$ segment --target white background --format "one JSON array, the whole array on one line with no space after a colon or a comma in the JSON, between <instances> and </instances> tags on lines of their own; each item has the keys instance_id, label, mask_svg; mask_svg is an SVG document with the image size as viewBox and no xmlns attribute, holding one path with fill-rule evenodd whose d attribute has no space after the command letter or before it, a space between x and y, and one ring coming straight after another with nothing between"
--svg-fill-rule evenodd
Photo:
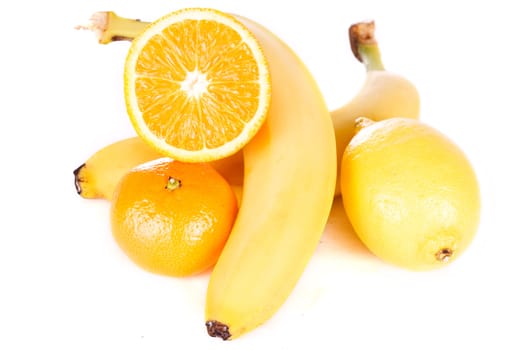
<instances>
[{"instance_id":1,"label":"white background","mask_svg":"<svg viewBox=\"0 0 525 350\"><path fill-rule=\"evenodd\" d=\"M523 12L516 1L347 1L333 0L294 2L278 1L109 1L29 2L2 2L0 73L1 94L0 247L0 349L287 349L315 346L331 349L465 349L470 348L525 349L524 253L525 249L523 163L524 142L525 61ZM128 43L99 46L91 33L72 30L77 23L84 23L95 10L113 10L124 16L152 20L179 7L204 6L244 15L262 23L284 39L308 65L332 110L354 96L364 81L364 68L351 57L346 32L350 23L374 18L386 68L409 77L418 87L422 100L422 120L445 132L467 153L479 176L483 201L482 220L476 239L461 258L445 269L420 274L390 267L371 256L355 238L341 215L330 221L331 234L325 236L293 294L273 318L258 329L230 343L210 338L205 333L203 310L207 276L184 279L165 278L147 273L134 266L115 245L109 229L108 202L83 200L75 192L72 171L101 146L134 134L125 112L122 88L123 63Z\"/></svg>"}]
</instances>

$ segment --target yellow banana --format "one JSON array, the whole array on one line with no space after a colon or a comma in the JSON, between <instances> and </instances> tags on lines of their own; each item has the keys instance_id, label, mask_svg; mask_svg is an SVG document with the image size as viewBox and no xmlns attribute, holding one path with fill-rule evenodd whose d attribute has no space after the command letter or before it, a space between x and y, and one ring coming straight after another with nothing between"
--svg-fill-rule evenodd
<instances>
[{"instance_id":1,"label":"yellow banana","mask_svg":"<svg viewBox=\"0 0 525 350\"><path fill-rule=\"evenodd\" d=\"M134 167L147 161L156 159L163 156L147 145L139 137L131 137L113 143L102 148L89 157L84 163L74 170L75 186L78 194L84 198L91 199L111 199L115 188L122 176Z\"/></svg>"},{"instance_id":2,"label":"yellow banana","mask_svg":"<svg viewBox=\"0 0 525 350\"><path fill-rule=\"evenodd\" d=\"M269 31L255 22L238 17L258 38L268 60L272 79L272 100L266 122L249 144L244 147L244 180L240 209L229 239L211 275L208 287L205 312L207 330L210 336L233 339L255 328L272 317L288 297L302 274L318 243L329 215L334 194L336 177L336 143L329 111L320 90L309 71L294 52L284 43ZM115 14L104 17L111 23L95 22L105 26L105 38L119 37L131 39L141 33L119 33L118 28L120 22L114 22Z\"/></svg>"},{"instance_id":3,"label":"yellow banana","mask_svg":"<svg viewBox=\"0 0 525 350\"><path fill-rule=\"evenodd\" d=\"M420 99L418 91L412 82L400 75L385 69L381 57L379 47L375 38L375 21L356 23L350 26L349 31L350 46L355 57L366 66L366 78L359 92L347 103L332 111L331 115L336 137L338 168L339 169L344 150L355 133L354 127L356 118L363 116L376 121L398 116L417 119L420 112ZM88 29L94 31L97 35L100 44L107 44L115 41L124 40L131 41L145 29L147 22L120 17L113 12L97 12L91 18L87 25L76 27L80 29ZM230 174L237 173L236 177L242 176L242 160L236 164L224 164ZM336 183L335 196L340 194L339 178ZM338 170L338 178L341 171Z\"/></svg>"},{"instance_id":4,"label":"yellow banana","mask_svg":"<svg viewBox=\"0 0 525 350\"><path fill-rule=\"evenodd\" d=\"M295 53L277 37L261 25L248 19L239 17L257 38L263 49L269 64L272 81L272 100L267 119L262 128L244 149L245 174L241 207L228 241L211 275L208 287L205 312L207 329L210 336L233 339L255 328L271 318L288 297L302 274L316 247L324 229L331 207L335 187L336 171L336 153L334 133L329 112L319 88L308 70Z\"/></svg>"},{"instance_id":5,"label":"yellow banana","mask_svg":"<svg viewBox=\"0 0 525 350\"><path fill-rule=\"evenodd\" d=\"M331 112L336 137L337 149L338 169L340 169L340 165L345 148L355 134L355 119L360 116L377 121L394 117L404 117L418 119L420 111L420 99L418 91L412 82L400 75L386 70L382 62L379 47L375 38L375 22L360 22L352 25L349 29L350 44L355 57L366 66L366 78L359 92L347 103ZM337 180L336 195L340 194L339 180Z\"/></svg>"},{"instance_id":6,"label":"yellow banana","mask_svg":"<svg viewBox=\"0 0 525 350\"><path fill-rule=\"evenodd\" d=\"M136 166L151 160L163 157L161 153L157 152L138 137L131 137L114 142L104 147L97 151L87 160L80 166L74 170L75 186L78 194L84 198L89 199L111 199L115 188L123 175ZM242 185L243 176L242 157L242 151L231 156L220 160L211 162L217 171L232 185L237 187Z\"/></svg>"},{"instance_id":7,"label":"yellow banana","mask_svg":"<svg viewBox=\"0 0 525 350\"><path fill-rule=\"evenodd\" d=\"M288 297L302 273L320 238L331 206L338 166L344 149L353 136L355 119L362 115L376 121L396 116L419 118L419 95L413 84L405 78L384 69L374 34L374 23L357 23L349 28L351 46L354 54L366 67L367 75L361 90L352 100L331 113L331 120L320 92L308 71L293 52L277 38L261 26L246 19L241 19L257 36L267 55L272 75L272 104L267 122L254 139L244 149L245 175L242 201L236 222L229 240L210 278L206 303L206 324L209 335L231 340L252 330L270 318ZM143 31L148 22L122 19L111 12L96 13L89 25L78 27L91 29L98 33L100 43L105 44L117 40L131 40ZM224 165L234 172L242 167L242 160L236 166ZM339 183L334 193L339 194Z\"/></svg>"}]
</instances>

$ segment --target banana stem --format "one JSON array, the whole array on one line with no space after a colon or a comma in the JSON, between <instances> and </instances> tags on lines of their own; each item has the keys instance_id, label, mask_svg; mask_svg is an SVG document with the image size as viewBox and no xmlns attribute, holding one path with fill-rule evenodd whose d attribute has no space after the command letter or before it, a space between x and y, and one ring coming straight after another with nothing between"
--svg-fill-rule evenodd
<instances>
[{"instance_id":1,"label":"banana stem","mask_svg":"<svg viewBox=\"0 0 525 350\"><path fill-rule=\"evenodd\" d=\"M381 57L381 53L375 37L375 24L374 20L369 22L361 22L353 24L349 27L349 35L350 45L355 58L364 64L367 71L385 70Z\"/></svg>"},{"instance_id":2,"label":"banana stem","mask_svg":"<svg viewBox=\"0 0 525 350\"><path fill-rule=\"evenodd\" d=\"M138 19L131 19L119 16L110 10L105 12L97 12L92 15L89 21L86 25L79 25L74 28L76 29L93 31L96 35L100 44L106 44L117 41L131 41L146 29L149 23Z\"/></svg>"},{"instance_id":3,"label":"banana stem","mask_svg":"<svg viewBox=\"0 0 525 350\"><path fill-rule=\"evenodd\" d=\"M95 12L91 17L88 24L76 26L76 29L90 30L95 33L100 44L106 44L117 41L131 41L146 29L149 23L138 19L131 19L122 17L111 11ZM365 65L367 71L381 70L385 69L382 61L379 47L375 38L375 21L368 22L359 22L350 26L349 31L349 38L352 51L355 57Z\"/></svg>"}]
</instances>

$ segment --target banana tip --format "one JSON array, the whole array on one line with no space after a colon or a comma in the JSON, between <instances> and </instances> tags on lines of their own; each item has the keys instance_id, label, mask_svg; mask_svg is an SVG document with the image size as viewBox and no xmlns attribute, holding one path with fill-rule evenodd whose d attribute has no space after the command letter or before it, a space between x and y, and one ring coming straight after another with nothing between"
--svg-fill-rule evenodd
<instances>
[{"instance_id":1,"label":"banana tip","mask_svg":"<svg viewBox=\"0 0 525 350\"><path fill-rule=\"evenodd\" d=\"M207 321L205 325L206 325L207 331L209 336L214 337L219 337L223 339L224 340L228 340L231 336L228 325L226 325L220 322L213 320L209 321Z\"/></svg>"},{"instance_id":2,"label":"banana tip","mask_svg":"<svg viewBox=\"0 0 525 350\"><path fill-rule=\"evenodd\" d=\"M81 195L82 191L81 181L82 182L81 176L81 172L84 167L85 167L85 163L77 167L73 172L74 176L74 180L75 188L77 192L77 194Z\"/></svg>"}]
</instances>

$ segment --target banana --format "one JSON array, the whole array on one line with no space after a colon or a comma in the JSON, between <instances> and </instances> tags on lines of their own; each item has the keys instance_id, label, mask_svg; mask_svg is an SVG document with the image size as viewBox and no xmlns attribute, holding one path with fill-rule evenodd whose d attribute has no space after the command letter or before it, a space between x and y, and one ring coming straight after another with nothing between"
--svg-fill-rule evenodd
<instances>
[{"instance_id":1,"label":"banana","mask_svg":"<svg viewBox=\"0 0 525 350\"><path fill-rule=\"evenodd\" d=\"M414 84L403 76L390 71L386 70L383 64L378 44L375 38L375 21L353 23L349 29L350 46L356 59L365 65L366 71L366 78L360 90L346 103L331 112L331 116L336 137L338 178L336 184L335 196L340 195L339 179L342 156L346 147L355 133L355 118L364 116L372 120L377 121L397 116L418 119L420 111L420 97L417 89ZM144 30L148 22L124 18L117 15L113 12L96 12L91 18L88 24L77 26L76 29L87 29L95 32L100 44L108 44L112 42L124 40L131 41ZM242 172L242 160L235 165L224 165L231 174Z\"/></svg>"},{"instance_id":2,"label":"banana","mask_svg":"<svg viewBox=\"0 0 525 350\"><path fill-rule=\"evenodd\" d=\"M418 119L420 112L420 97L417 89L411 81L400 75L385 69L381 57L379 47L375 38L375 21L356 23L350 26L349 31L350 44L355 58L364 64L366 71L366 78L360 90L350 101L331 112L332 120L336 136L337 148L338 169L340 169L343 152L355 133L355 120L359 117L363 117L376 121L394 117L404 117ZM340 194L339 180L340 170L338 170L338 177L336 191L336 195Z\"/></svg>"},{"instance_id":3,"label":"banana","mask_svg":"<svg viewBox=\"0 0 525 350\"><path fill-rule=\"evenodd\" d=\"M243 150L244 162L240 161L235 165L224 163L225 168L235 172L244 166L244 182L239 213L229 239L210 277L206 298L205 323L210 336L226 339L234 339L264 323L274 315L291 293L315 249L326 223L334 194L339 194L339 166L344 150L354 134L355 118L362 116L377 120L398 116L418 118L420 106L418 91L412 83L402 76L385 70L374 34L375 22L356 23L349 28L350 44L355 57L366 66L366 78L360 91L347 103L330 113L319 89L308 70L290 48L265 28L245 18L240 18L258 38L266 54L270 65L272 80L272 102L267 121L255 137ZM148 23L120 18L112 12L99 12L93 16L88 25L76 27L95 31L102 45L118 40L132 40L142 32Z\"/></svg>"},{"instance_id":4,"label":"banana","mask_svg":"<svg viewBox=\"0 0 525 350\"><path fill-rule=\"evenodd\" d=\"M115 188L122 176L134 167L147 161L156 159L163 156L154 150L137 137L131 137L113 143L102 148L89 157L84 163L74 170L75 186L78 194L82 197L88 199L111 199Z\"/></svg>"},{"instance_id":5,"label":"banana","mask_svg":"<svg viewBox=\"0 0 525 350\"><path fill-rule=\"evenodd\" d=\"M115 188L123 175L133 168L145 162L163 157L163 155L153 149L138 137L130 137L110 144L97 151L87 159L84 163L74 170L75 188L80 196L87 199L111 199ZM233 186L239 187L242 183L243 177L243 164L242 151L223 159L210 162L211 165ZM236 189L239 194L241 189Z\"/></svg>"},{"instance_id":6,"label":"banana","mask_svg":"<svg viewBox=\"0 0 525 350\"><path fill-rule=\"evenodd\" d=\"M257 134L243 149L244 165L244 178L240 208L229 239L211 274L208 286L205 310L206 328L210 336L225 339L234 339L264 323L273 316L291 293L307 265L320 239L330 212L334 194L336 177L336 146L334 132L329 111L321 92L311 74L295 53L277 37L265 28L249 19L238 17L257 37L268 59L272 81L272 101L266 121ZM93 25L103 25L105 36L131 39L141 33L118 33L119 22L113 21L116 15L110 14L103 20L92 21ZM230 163L225 168L236 169Z\"/></svg>"},{"instance_id":7,"label":"banana","mask_svg":"<svg viewBox=\"0 0 525 350\"><path fill-rule=\"evenodd\" d=\"M211 274L208 286L205 311L207 332L211 336L225 339L234 339L264 323L275 313L290 295L312 256L322 234L331 208L335 186L336 172L336 150L334 133L329 112L319 88L307 68L294 52L276 36L259 24L246 18L238 17L258 39L268 60L272 82L272 100L266 122L258 133L244 148L244 163L245 169L242 201L237 218L227 243Z\"/></svg>"}]
</instances>

